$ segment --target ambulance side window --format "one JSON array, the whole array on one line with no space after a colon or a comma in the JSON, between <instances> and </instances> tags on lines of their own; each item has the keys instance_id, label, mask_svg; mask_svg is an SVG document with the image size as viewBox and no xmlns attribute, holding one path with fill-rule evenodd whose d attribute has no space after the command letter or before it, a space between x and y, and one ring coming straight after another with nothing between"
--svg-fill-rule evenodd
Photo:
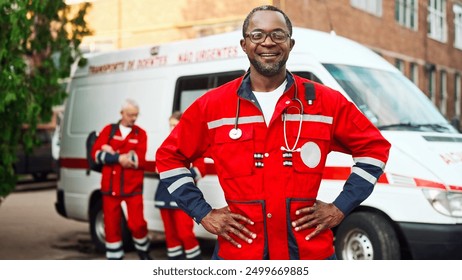
<instances>
[{"instance_id":1,"label":"ambulance side window","mask_svg":"<svg viewBox=\"0 0 462 280\"><path fill-rule=\"evenodd\" d=\"M300 76L304 78L306 78L312 81L323 84L321 80L314 74L312 72L300 71L294 71L293 73Z\"/></svg>"},{"instance_id":2,"label":"ambulance side window","mask_svg":"<svg viewBox=\"0 0 462 280\"><path fill-rule=\"evenodd\" d=\"M208 90L219 86L243 75L245 71L231 71L233 72L217 73L206 74L191 76L187 76L181 77L177 80L174 100L173 111L178 110L184 112L189 106L193 102L199 97L203 95Z\"/></svg>"}]
</instances>

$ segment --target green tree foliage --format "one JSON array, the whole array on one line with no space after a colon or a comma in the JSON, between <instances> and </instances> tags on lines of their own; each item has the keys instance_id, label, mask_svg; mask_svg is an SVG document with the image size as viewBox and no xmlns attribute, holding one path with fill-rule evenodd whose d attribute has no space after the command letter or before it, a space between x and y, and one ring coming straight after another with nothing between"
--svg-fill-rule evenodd
<instances>
[{"instance_id":1,"label":"green tree foliage","mask_svg":"<svg viewBox=\"0 0 462 280\"><path fill-rule=\"evenodd\" d=\"M16 157L17 150L21 144L29 152L39 143L35 136L36 125L41 122L45 123L50 121L52 114L52 106L62 104L66 96L65 90L61 81L70 75L71 66L81 55L78 48L84 36L91 34L84 19L85 14L90 7L88 3L70 6L66 5L63 0L0 0L0 197L5 196L14 188L17 180L13 167Z\"/></svg>"}]
</instances>

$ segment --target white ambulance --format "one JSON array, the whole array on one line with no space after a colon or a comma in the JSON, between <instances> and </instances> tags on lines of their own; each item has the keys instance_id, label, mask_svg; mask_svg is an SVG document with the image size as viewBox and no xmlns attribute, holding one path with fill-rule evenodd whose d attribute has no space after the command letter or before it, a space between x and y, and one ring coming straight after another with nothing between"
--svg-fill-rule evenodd
<instances>
[{"instance_id":1,"label":"white ambulance","mask_svg":"<svg viewBox=\"0 0 462 280\"><path fill-rule=\"evenodd\" d=\"M389 63L368 48L340 36L294 27L295 46L286 65L291 72L325 84L339 91L358 106L392 144L389 161L371 196L342 222L335 230L335 245L338 259L462 259L462 135L455 130L422 92ZM92 236L97 248L104 249L104 228L102 220L100 185L100 173L87 171L85 140L90 131L99 130L105 125L118 120L121 103L127 98L134 98L140 105L139 125L147 130L148 138L147 167L144 188L145 216L151 231L163 231L162 221L153 201L158 179L155 169L155 151L169 133L168 118L174 110L184 111L194 100L208 90L242 75L249 68L249 63L239 44L241 31L196 39L86 56L86 64L75 68L72 75L61 133L60 166L56 210L66 218L89 222ZM339 194L353 164L351 156L339 153L330 153L318 199L330 202ZM213 207L223 207L225 203L211 159L208 174L197 183ZM195 230L198 237L215 238L197 224Z\"/></svg>"}]
</instances>

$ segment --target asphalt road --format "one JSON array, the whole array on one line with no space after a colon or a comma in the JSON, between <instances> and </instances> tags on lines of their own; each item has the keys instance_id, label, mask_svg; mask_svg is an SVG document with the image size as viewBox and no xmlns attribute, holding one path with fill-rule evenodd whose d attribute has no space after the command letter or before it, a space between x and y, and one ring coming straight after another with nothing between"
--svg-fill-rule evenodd
<instances>
[{"instance_id":1,"label":"asphalt road","mask_svg":"<svg viewBox=\"0 0 462 280\"><path fill-rule=\"evenodd\" d=\"M105 259L104 254L95 251L89 232L89 227L87 223L65 219L56 212L54 205L56 198L56 183L54 179L39 183L24 181L17 185L16 189L0 205L0 260L101 260ZM151 245L151 255L156 259L166 259L165 245L162 233L149 232L153 241ZM204 259L209 259L214 246L208 241L200 240ZM136 252L126 252L125 259L138 259Z\"/></svg>"}]
</instances>

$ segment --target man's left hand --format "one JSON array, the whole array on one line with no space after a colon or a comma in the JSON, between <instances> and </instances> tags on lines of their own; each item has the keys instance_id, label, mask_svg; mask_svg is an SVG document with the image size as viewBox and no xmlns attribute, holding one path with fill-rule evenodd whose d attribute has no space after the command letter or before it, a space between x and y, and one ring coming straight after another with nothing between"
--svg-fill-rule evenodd
<instances>
[{"instance_id":1,"label":"man's left hand","mask_svg":"<svg viewBox=\"0 0 462 280\"><path fill-rule=\"evenodd\" d=\"M299 231L310 228L315 228L315 230L308 235L307 235L305 239L308 240L316 236L324 230L329 229L338 225L343 219L344 215L335 205L331 203L327 203L317 200L313 206L309 207L302 208L297 210L296 214L299 218L291 222L296 231Z\"/></svg>"}]
</instances>

